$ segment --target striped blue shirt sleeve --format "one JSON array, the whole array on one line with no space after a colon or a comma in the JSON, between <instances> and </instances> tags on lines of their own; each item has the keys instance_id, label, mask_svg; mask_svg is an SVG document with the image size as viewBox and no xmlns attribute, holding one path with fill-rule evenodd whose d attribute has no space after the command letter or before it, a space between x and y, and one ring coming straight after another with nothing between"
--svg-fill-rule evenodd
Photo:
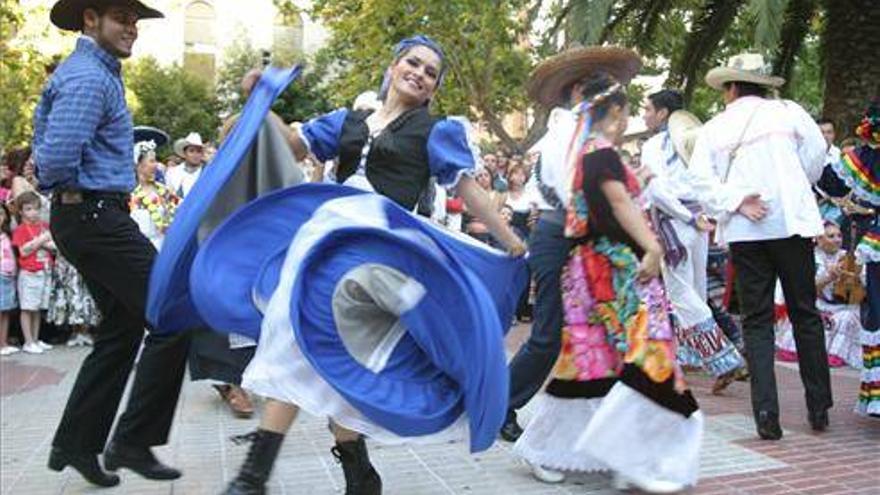
<instances>
[{"instance_id":1,"label":"striped blue shirt sleeve","mask_svg":"<svg viewBox=\"0 0 880 495\"><path fill-rule=\"evenodd\" d=\"M104 81L97 77L81 77L66 81L54 87L50 86L47 91L53 93L45 124L40 141L35 144L35 160L41 186L51 188L77 185L78 173L83 159L85 147L94 137L105 111L105 92Z\"/></svg>"}]
</instances>

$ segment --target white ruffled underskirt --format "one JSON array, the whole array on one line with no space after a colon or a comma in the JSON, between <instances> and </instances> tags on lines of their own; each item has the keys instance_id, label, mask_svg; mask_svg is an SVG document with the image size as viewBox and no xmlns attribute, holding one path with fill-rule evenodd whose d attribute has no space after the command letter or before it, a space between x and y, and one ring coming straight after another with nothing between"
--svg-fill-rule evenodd
<instances>
[{"instance_id":1,"label":"white ruffled underskirt","mask_svg":"<svg viewBox=\"0 0 880 495\"><path fill-rule=\"evenodd\" d=\"M342 397L311 365L297 345L289 315L289 303L296 274L296 264L302 255L291 248L285 260L278 286L264 309L264 316L259 342L254 356L243 375L242 387L264 397L295 405L315 416L331 418L338 425L363 434L380 443L391 444L411 443L416 444L462 441L465 450L469 444L469 430L466 416L462 415L452 425L437 433L416 437L402 437L376 424L362 414Z\"/></svg>"},{"instance_id":2,"label":"white ruffled underskirt","mask_svg":"<svg viewBox=\"0 0 880 495\"><path fill-rule=\"evenodd\" d=\"M587 399L583 398L561 398L541 393L537 410L514 446L513 451L531 464L559 471L593 472L608 470L607 466L584 450L576 448L579 432L583 431L601 404L602 398Z\"/></svg>"},{"instance_id":3,"label":"white ruffled underskirt","mask_svg":"<svg viewBox=\"0 0 880 495\"><path fill-rule=\"evenodd\" d=\"M448 428L435 434L417 437L402 437L372 422L351 405L319 375L303 355L294 338L292 329L279 323L277 319L271 325L264 324L256 353L243 376L242 387L264 397L295 405L312 415L331 418L336 424L365 435L371 439L384 444L396 444L409 443L418 444L463 441L466 449L469 436L469 430L464 415Z\"/></svg>"},{"instance_id":4,"label":"white ruffled underskirt","mask_svg":"<svg viewBox=\"0 0 880 495\"><path fill-rule=\"evenodd\" d=\"M858 369L862 367L862 344L859 334L864 333L861 324L858 306L834 305L817 300L817 308L830 316L831 328L825 327L825 337L827 354L841 358L848 366ZM776 348L780 350L797 353L792 324L787 316L776 321L775 329L776 333Z\"/></svg>"},{"instance_id":5,"label":"white ruffled underskirt","mask_svg":"<svg viewBox=\"0 0 880 495\"><path fill-rule=\"evenodd\" d=\"M611 469L629 478L645 480L663 480L687 486L696 486L699 473L699 454L703 435L704 419L702 412L698 410L688 418L662 407L628 386L619 382L612 388L575 444L575 449L589 454L594 458L599 459Z\"/></svg>"},{"instance_id":6,"label":"white ruffled underskirt","mask_svg":"<svg viewBox=\"0 0 880 495\"><path fill-rule=\"evenodd\" d=\"M862 329L860 336L861 344L865 346L876 346L880 345L880 330L870 331Z\"/></svg>"},{"instance_id":7,"label":"white ruffled underskirt","mask_svg":"<svg viewBox=\"0 0 880 495\"><path fill-rule=\"evenodd\" d=\"M824 303L817 303L819 309L830 313L831 327L830 331L826 332L827 348L828 354L836 356L844 360L848 365L857 369L861 369L863 360L862 355L862 345L860 341L860 335L862 328L858 306L852 306L828 305Z\"/></svg>"}]
</instances>

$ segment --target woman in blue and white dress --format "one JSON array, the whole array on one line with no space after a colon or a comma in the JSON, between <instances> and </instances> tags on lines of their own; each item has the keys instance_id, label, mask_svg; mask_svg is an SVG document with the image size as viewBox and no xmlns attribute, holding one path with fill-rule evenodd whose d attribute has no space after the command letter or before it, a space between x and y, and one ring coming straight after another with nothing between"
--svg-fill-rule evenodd
<instances>
[{"instance_id":1,"label":"woman in blue and white dress","mask_svg":"<svg viewBox=\"0 0 880 495\"><path fill-rule=\"evenodd\" d=\"M456 188L470 211L479 218L513 255L522 255L526 247L490 206L487 196L472 177L479 164L478 155L468 136L469 124L461 118L431 116L428 105L442 81L446 66L442 49L430 38L417 36L402 41L395 48L393 61L386 71L380 96L383 101L381 109L374 111L340 109L312 120L295 129L289 138L291 148L299 161L312 154L318 161L339 160L335 179L340 183L376 192L412 212L433 176L439 186ZM289 327L263 324L256 354L244 375L242 386L267 398L259 429L249 437L253 440L247 459L238 475L228 486L226 495L262 493L285 434L301 406L313 414L329 417L336 444L332 451L342 464L346 480L346 494L381 494L381 479L369 461L363 435L385 442L401 442L403 438L369 420L318 376L299 348ZM449 428L464 431L459 422ZM393 284L394 274L386 273L389 283ZM246 77L244 84L248 88L253 83Z\"/></svg>"}]
</instances>

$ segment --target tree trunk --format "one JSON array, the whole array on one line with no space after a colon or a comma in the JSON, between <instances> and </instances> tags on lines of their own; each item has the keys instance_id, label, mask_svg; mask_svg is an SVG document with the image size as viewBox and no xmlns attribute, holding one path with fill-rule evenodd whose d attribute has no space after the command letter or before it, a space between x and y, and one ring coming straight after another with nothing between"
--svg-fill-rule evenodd
<instances>
[{"instance_id":1,"label":"tree trunk","mask_svg":"<svg viewBox=\"0 0 880 495\"><path fill-rule=\"evenodd\" d=\"M706 60L714 51L736 17L745 0L708 0L694 22L693 28L688 37L682 55L674 59L666 86L683 86L683 92L686 106L690 101L694 90L699 82L698 75L702 73Z\"/></svg>"},{"instance_id":2,"label":"tree trunk","mask_svg":"<svg viewBox=\"0 0 880 495\"><path fill-rule=\"evenodd\" d=\"M797 55L801 48L805 37L810 27L810 20L815 14L818 7L818 0L789 0L784 17L784 22L781 28L779 46L773 65L774 74L782 77L787 81L782 88L782 94L787 96Z\"/></svg>"},{"instance_id":3,"label":"tree trunk","mask_svg":"<svg viewBox=\"0 0 880 495\"><path fill-rule=\"evenodd\" d=\"M825 64L825 88L823 114L834 121L841 137L850 137L869 100L880 95L880 51L877 46L877 41L880 37L880 8L875 0L825 0L827 21L823 37L823 56Z\"/></svg>"}]
</instances>

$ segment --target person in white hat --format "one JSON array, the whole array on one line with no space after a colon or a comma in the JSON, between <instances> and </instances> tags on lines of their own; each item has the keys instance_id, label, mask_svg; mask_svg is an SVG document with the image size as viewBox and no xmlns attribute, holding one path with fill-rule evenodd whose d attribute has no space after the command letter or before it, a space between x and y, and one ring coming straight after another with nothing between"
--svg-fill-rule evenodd
<instances>
[{"instance_id":1,"label":"person in white hat","mask_svg":"<svg viewBox=\"0 0 880 495\"><path fill-rule=\"evenodd\" d=\"M729 244L736 273L736 282L743 314L743 328L751 378L752 405L758 434L762 439L777 440L782 436L774 371L774 350L773 299L776 280L780 279L797 339L800 374L805 387L809 422L814 430L821 431L828 427L828 409L833 405L822 321L816 307L815 267L813 238L823 233L821 217L810 186L821 177L827 145L819 128L807 112L794 102L768 98L769 89L783 85L784 79L771 75L770 67L759 54L743 54L732 57L725 66L713 69L706 76L707 84L723 93L726 109L705 124L697 139L691 160L691 169L697 181L696 187L710 213L719 219L718 239Z\"/></svg>"},{"instance_id":2,"label":"person in white hat","mask_svg":"<svg viewBox=\"0 0 880 495\"><path fill-rule=\"evenodd\" d=\"M204 151L205 145L200 135L196 132L191 132L185 137L176 141L173 147L176 154L185 160L182 165L168 169L165 178L166 186L180 198L184 199L200 176L204 162Z\"/></svg>"},{"instance_id":3,"label":"person in white hat","mask_svg":"<svg viewBox=\"0 0 880 495\"><path fill-rule=\"evenodd\" d=\"M718 394L733 382L744 363L739 352L724 334L707 303L707 272L709 233L714 227L697 198L689 165L690 154L696 134L702 124L695 116L683 110L683 99L679 91L665 89L647 96L644 121L649 129L656 132L642 147L642 163L654 175L644 193L652 205L651 212L654 225L664 246L665 260L663 267L663 279L674 308L680 344L696 352L700 364L717 378L712 392Z\"/></svg>"}]
</instances>

